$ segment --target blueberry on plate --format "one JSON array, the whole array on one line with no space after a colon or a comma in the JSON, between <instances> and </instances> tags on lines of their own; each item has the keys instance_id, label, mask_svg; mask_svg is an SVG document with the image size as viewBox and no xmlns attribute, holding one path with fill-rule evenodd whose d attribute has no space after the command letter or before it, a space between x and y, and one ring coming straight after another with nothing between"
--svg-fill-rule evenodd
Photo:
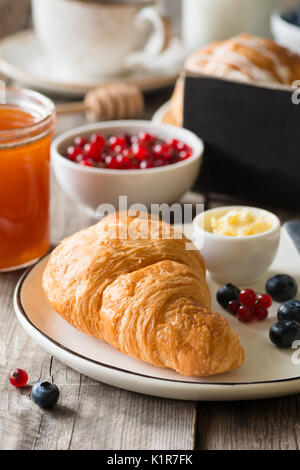
<instances>
[{"instance_id":1,"label":"blueberry on plate","mask_svg":"<svg viewBox=\"0 0 300 470\"><path fill-rule=\"evenodd\" d=\"M294 22L294 24L297 24L295 25L300 26L300 8L297 8L296 14L296 18Z\"/></svg>"},{"instance_id":2,"label":"blueberry on plate","mask_svg":"<svg viewBox=\"0 0 300 470\"><path fill-rule=\"evenodd\" d=\"M296 296L298 288L295 279L288 275L284 274L279 274L272 277L267 281L266 286L266 291L275 301L280 302L285 302L292 299Z\"/></svg>"},{"instance_id":3,"label":"blueberry on plate","mask_svg":"<svg viewBox=\"0 0 300 470\"><path fill-rule=\"evenodd\" d=\"M217 293L217 300L220 305L225 309L227 309L229 301L235 300L239 301L239 297L240 291L237 287L229 283L225 285L221 287L220 287Z\"/></svg>"},{"instance_id":4,"label":"blueberry on plate","mask_svg":"<svg viewBox=\"0 0 300 470\"><path fill-rule=\"evenodd\" d=\"M281 305L278 310L277 316L279 321L284 320L294 320L300 323L300 301L296 300L289 300Z\"/></svg>"},{"instance_id":5,"label":"blueberry on plate","mask_svg":"<svg viewBox=\"0 0 300 470\"><path fill-rule=\"evenodd\" d=\"M276 323L270 328L269 335L270 339L277 347L282 348L291 348L294 341L300 339L300 324L295 321L285 320L284 321L280 321Z\"/></svg>"},{"instance_id":6,"label":"blueberry on plate","mask_svg":"<svg viewBox=\"0 0 300 470\"><path fill-rule=\"evenodd\" d=\"M39 382L34 385L32 389L31 396L33 402L42 408L48 409L54 406L58 401L60 393L58 387L54 384L46 381L44 382Z\"/></svg>"}]
</instances>

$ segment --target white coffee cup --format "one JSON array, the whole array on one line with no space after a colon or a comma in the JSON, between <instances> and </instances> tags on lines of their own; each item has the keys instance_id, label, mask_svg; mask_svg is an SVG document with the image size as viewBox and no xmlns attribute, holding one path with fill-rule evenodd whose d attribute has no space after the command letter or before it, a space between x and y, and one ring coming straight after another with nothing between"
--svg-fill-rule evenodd
<instances>
[{"instance_id":1,"label":"white coffee cup","mask_svg":"<svg viewBox=\"0 0 300 470\"><path fill-rule=\"evenodd\" d=\"M132 53L143 50L151 56L159 54L166 47L170 37L170 23L162 10L158 6L156 0L96 0L32 0L33 20L37 35L45 50L59 69L60 74L71 76L77 75L95 77L102 77L120 74L126 68L126 64Z\"/></svg>"}]
</instances>

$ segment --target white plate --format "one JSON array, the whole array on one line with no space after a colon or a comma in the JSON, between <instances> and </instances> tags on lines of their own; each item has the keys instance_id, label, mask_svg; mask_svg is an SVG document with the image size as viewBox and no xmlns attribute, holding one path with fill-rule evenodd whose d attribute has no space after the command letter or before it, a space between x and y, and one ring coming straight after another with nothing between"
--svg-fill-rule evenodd
<instances>
[{"instance_id":1,"label":"white plate","mask_svg":"<svg viewBox=\"0 0 300 470\"><path fill-rule=\"evenodd\" d=\"M37 88L42 91L65 95L76 96L82 96L90 90L95 88L101 84L120 80L138 85L144 91L149 91L165 87L174 83L181 69L185 53L182 45L176 37L170 45L170 50L164 52L169 61L168 66L163 68L143 69L133 71L129 74L103 80L94 78L88 79L79 75L72 76L72 80L60 75L59 70L54 67L42 48L33 30L26 30L6 37L0 43L0 71L8 77L21 82L28 86ZM161 58L157 59L162 63Z\"/></svg>"},{"instance_id":2,"label":"white plate","mask_svg":"<svg viewBox=\"0 0 300 470\"><path fill-rule=\"evenodd\" d=\"M219 307L215 300L218 285L209 280L213 303L213 308L221 312L227 319L232 327L238 331L246 354L245 364L237 370L224 374L201 379L184 377L170 370L158 368L131 358L119 352L104 342L95 339L78 331L61 318L49 305L43 293L41 282L42 274L48 258L46 257L23 275L16 288L14 302L16 313L21 324L29 335L43 348L63 362L78 371L97 380L122 388L151 395L184 400L237 400L254 399L293 394L300 392L300 365L295 365L292 361L293 350L281 350L272 345L268 337L269 328L275 321L278 304L273 305L270 314L270 318L262 322L255 322L248 324L242 324ZM270 272L266 273L266 278L277 272L285 272L296 277L300 286L300 269L299 256L284 231L279 252ZM264 280L253 286L260 291L264 291Z\"/></svg>"}]
</instances>

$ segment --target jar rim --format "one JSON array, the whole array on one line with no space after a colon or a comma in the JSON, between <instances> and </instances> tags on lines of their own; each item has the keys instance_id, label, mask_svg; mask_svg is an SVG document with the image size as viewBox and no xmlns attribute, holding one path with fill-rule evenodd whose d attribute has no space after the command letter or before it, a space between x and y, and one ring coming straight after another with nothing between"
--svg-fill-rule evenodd
<instances>
[{"instance_id":1,"label":"jar rim","mask_svg":"<svg viewBox=\"0 0 300 470\"><path fill-rule=\"evenodd\" d=\"M29 89L24 88L6 87L5 90L7 92L14 93L22 97L27 98L33 102L38 106L46 111L46 114L32 124L13 129L0 130L0 138L6 135L23 135L33 130L38 126L42 126L46 124L47 120L55 114L55 105L51 99L40 93ZM10 105L12 103L6 102L4 103L0 103L0 109Z\"/></svg>"},{"instance_id":2,"label":"jar rim","mask_svg":"<svg viewBox=\"0 0 300 470\"><path fill-rule=\"evenodd\" d=\"M7 87L5 89L6 93L11 94L15 97L16 101L24 99L24 100L28 99L28 108L30 104L43 111L40 117L34 123L20 127L10 129L0 130L0 148L4 148L14 146L17 140L21 144L26 142L27 140L31 141L30 135L36 136L32 140L36 140L39 131L42 135L55 117L55 105L51 99L40 93L35 91L23 88ZM12 99L10 100L5 100L5 102L0 104L0 110L9 106L19 106L22 110L22 104L14 103Z\"/></svg>"}]
</instances>

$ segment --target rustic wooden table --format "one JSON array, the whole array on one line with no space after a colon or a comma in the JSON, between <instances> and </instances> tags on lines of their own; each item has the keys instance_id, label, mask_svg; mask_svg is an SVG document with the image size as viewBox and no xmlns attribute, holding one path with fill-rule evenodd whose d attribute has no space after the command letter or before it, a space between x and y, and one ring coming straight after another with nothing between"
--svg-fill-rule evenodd
<instances>
[{"instance_id":1,"label":"rustic wooden table","mask_svg":"<svg viewBox=\"0 0 300 470\"><path fill-rule=\"evenodd\" d=\"M208 403L185 402L149 397L118 389L92 380L67 367L38 347L19 326L14 313L12 301L14 289L21 272L0 275L0 450L9 449L157 449L298 449L300 441L299 395L286 398L248 402ZM52 242L57 243L61 238L90 224L90 220L81 209L74 205L53 181L52 188ZM16 367L26 368L30 375L30 383L47 379L55 382L61 390L61 404L51 411L42 411L29 400L30 387L17 391L8 382L9 372ZM152 116L153 111L169 97L170 89L147 97L146 119ZM85 122L84 116L77 115L72 117L59 117L57 125L57 133ZM283 220L300 217L300 213L272 208ZM209 207L224 203L217 199L210 198L207 202ZM0 18L2 8L12 4L6 0L0 0ZM18 0L14 5L24 9L22 2ZM18 23L21 28L27 24L27 19Z\"/></svg>"}]
</instances>

